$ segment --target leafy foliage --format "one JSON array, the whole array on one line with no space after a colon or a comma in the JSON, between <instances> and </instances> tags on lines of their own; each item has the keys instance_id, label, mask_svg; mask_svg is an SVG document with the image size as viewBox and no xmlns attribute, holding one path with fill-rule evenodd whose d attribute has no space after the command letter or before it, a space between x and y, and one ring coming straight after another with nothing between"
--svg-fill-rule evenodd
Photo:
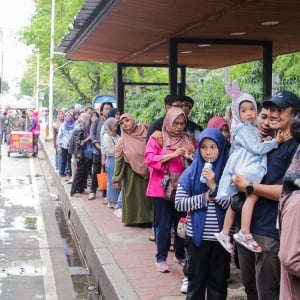
<instances>
[{"instance_id":1,"label":"leafy foliage","mask_svg":"<svg viewBox=\"0 0 300 300\"><path fill-rule=\"evenodd\" d=\"M186 80L186 94L192 97L195 102L190 118L205 128L209 118L215 115L224 115L226 107L230 104L230 99L224 91L225 79L231 82L234 79L238 80L242 90L253 94L259 102L262 97L262 61L255 61L230 67L230 74L224 75L229 68L210 71L206 70L187 69ZM109 94L116 95L116 65L107 63L75 61L67 61L64 56L55 54L53 59L55 73L54 80L54 108L69 107L77 103L87 106L91 105L93 97L99 94ZM39 89L43 97L42 106L48 106L48 100L50 55L51 1L47 0L35 0L36 10L29 25L19 32L20 39L27 45L39 50L40 60L40 68ZM135 85L126 85L125 111L131 112L138 121L150 123L165 113L164 104L164 98L169 92L167 85ZM279 76L276 89L286 88L300 94L299 80L300 66L299 52L285 55L274 58L274 69ZM54 42L57 46L68 31L85 0L55 0L55 29ZM122 77L125 82L137 82L168 83L168 70L164 68L153 68L127 67ZM36 82L37 54L33 49L32 55L27 59L27 67L21 83L21 93L28 95L34 95Z\"/></svg>"}]
</instances>

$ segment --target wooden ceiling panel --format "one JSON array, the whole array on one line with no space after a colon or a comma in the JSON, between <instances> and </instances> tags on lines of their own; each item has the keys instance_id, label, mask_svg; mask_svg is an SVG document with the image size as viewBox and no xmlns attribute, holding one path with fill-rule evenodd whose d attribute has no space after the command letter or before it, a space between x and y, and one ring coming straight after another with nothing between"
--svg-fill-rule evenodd
<instances>
[{"instance_id":1,"label":"wooden ceiling panel","mask_svg":"<svg viewBox=\"0 0 300 300\"><path fill-rule=\"evenodd\" d=\"M268 41L273 41L273 54L276 55L300 51L300 20L299 16L300 6L300 1L292 0L205 0L151 0L87 0L74 23L74 30L69 32L58 47L58 51L66 53L67 58L75 60L86 60L112 62L150 64L156 63L167 64L169 55L168 42L170 38L218 39ZM217 68L263 58L262 48L258 46L226 45L214 45L204 48L199 48L197 44L189 45L179 45L178 63L188 67L201 68ZM279 21L278 25L268 26L261 25L267 21ZM182 55L180 51L186 51L191 48L192 53ZM231 35L237 32L245 32L245 35Z\"/></svg>"}]
</instances>

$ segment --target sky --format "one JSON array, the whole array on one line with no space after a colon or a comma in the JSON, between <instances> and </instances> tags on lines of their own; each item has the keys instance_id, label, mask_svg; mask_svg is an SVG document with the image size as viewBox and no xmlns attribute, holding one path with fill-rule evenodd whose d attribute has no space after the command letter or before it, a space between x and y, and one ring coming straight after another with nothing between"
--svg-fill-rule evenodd
<instances>
[{"instance_id":1,"label":"sky","mask_svg":"<svg viewBox=\"0 0 300 300\"><path fill-rule=\"evenodd\" d=\"M20 28L29 24L32 15L34 11L34 4L33 0L0 0L0 27L2 30L2 43L0 37L0 53L3 58L3 68L1 68L3 73L3 79L9 82L10 92L17 92L17 83L21 80L26 64L25 60L31 50L17 40L16 33ZM1 64L2 59L0 60L0 68Z\"/></svg>"}]
</instances>

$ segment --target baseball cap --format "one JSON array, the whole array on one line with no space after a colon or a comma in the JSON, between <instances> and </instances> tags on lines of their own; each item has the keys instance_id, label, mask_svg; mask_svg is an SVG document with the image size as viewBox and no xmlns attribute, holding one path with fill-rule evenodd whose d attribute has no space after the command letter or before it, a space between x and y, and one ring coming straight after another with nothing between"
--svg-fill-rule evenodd
<instances>
[{"instance_id":1,"label":"baseball cap","mask_svg":"<svg viewBox=\"0 0 300 300\"><path fill-rule=\"evenodd\" d=\"M280 108L286 108L290 107L295 108L300 108L300 100L298 96L294 93L290 91L284 90L283 90L274 94L269 100L265 100L263 103L268 106L275 105Z\"/></svg>"}]
</instances>

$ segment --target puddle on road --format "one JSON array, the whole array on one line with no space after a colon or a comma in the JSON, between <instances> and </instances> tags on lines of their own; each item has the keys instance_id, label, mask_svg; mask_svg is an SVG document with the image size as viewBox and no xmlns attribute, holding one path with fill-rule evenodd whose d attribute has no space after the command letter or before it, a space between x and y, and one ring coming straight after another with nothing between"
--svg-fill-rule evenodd
<instances>
[{"instance_id":1,"label":"puddle on road","mask_svg":"<svg viewBox=\"0 0 300 300\"><path fill-rule=\"evenodd\" d=\"M61 206L57 206L55 213L65 253L70 269L71 276L73 281L74 288L77 295L76 300L99 300L103 299L96 288L91 280L88 269L85 263L83 258L80 254L80 249L78 249L66 220Z\"/></svg>"},{"instance_id":2,"label":"puddle on road","mask_svg":"<svg viewBox=\"0 0 300 300\"><path fill-rule=\"evenodd\" d=\"M59 198L55 197L58 205L56 206L55 213L58 226L60 232L64 250L69 267L76 295L76 300L99 300L103 299L96 286L95 287L85 263L76 244L76 238L73 236L67 223L62 209L59 203ZM1 178L0 186L1 188L1 196L2 206L6 208L17 207L21 210L38 205L39 197L35 197L32 191L32 180L31 176L22 176L24 177L5 178ZM13 216L10 223L10 227L2 228L0 235L2 241L2 245L10 245L12 242L12 231L15 239L18 235L17 230L36 231L41 225L40 217L25 213L23 215ZM0 278L12 276L43 276L46 271L41 262L29 259L27 264L22 261L17 262L14 266L0 268ZM24 243L30 243L37 240L38 236L30 235ZM0 209L0 223L5 224L4 220L5 216L4 209ZM5 263L7 258L0 256L0 262Z\"/></svg>"}]
</instances>

